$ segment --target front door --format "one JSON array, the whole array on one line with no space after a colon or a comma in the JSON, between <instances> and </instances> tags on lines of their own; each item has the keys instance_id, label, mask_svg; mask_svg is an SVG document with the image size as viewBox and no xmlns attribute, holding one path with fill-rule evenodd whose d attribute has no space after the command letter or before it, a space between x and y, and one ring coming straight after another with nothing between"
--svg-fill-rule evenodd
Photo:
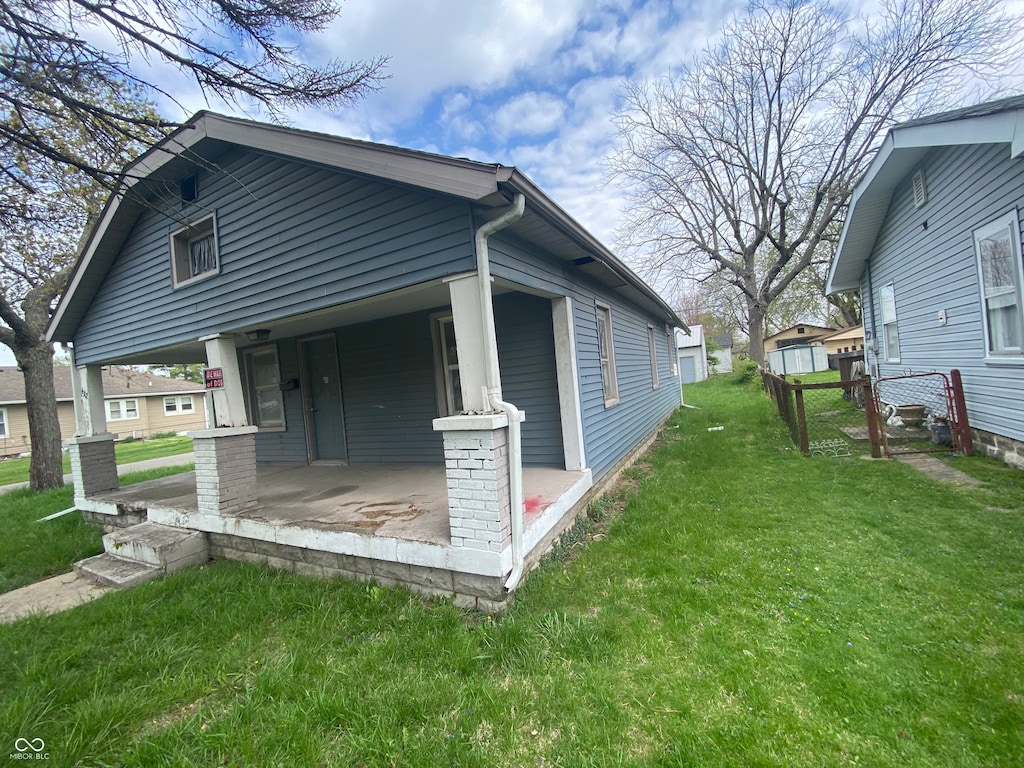
<instances>
[{"instance_id":1,"label":"front door","mask_svg":"<svg viewBox=\"0 0 1024 768\"><path fill-rule=\"evenodd\" d=\"M310 460L343 460L347 458L338 357L334 336L324 336L300 342L305 378L303 385L307 412L306 420Z\"/></svg>"}]
</instances>

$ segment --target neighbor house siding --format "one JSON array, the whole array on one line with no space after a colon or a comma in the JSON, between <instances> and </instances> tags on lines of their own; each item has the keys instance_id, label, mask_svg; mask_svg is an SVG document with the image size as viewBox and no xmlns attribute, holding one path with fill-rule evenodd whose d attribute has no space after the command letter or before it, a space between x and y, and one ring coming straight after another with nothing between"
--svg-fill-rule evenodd
<instances>
[{"instance_id":1,"label":"neighbor house siding","mask_svg":"<svg viewBox=\"0 0 1024 768\"><path fill-rule=\"evenodd\" d=\"M337 332L348 443L349 462L353 464L444 464L443 435L433 430L433 419L438 416L430 312L417 312L340 328Z\"/></svg>"},{"instance_id":2,"label":"neighbor house siding","mask_svg":"<svg viewBox=\"0 0 1024 768\"><path fill-rule=\"evenodd\" d=\"M662 422L680 403L679 378L671 372L664 322L638 308L568 264L553 262L513 237L500 233L491 240L493 274L535 289L572 298L586 459L596 478L601 477ZM616 405L606 407L602 382L597 330L596 301L602 302L611 308L619 400ZM650 364L647 331L648 323L655 326L660 386L654 389Z\"/></svg>"},{"instance_id":3,"label":"neighbor house siding","mask_svg":"<svg viewBox=\"0 0 1024 768\"><path fill-rule=\"evenodd\" d=\"M465 204L265 154L235 149L218 159L216 172L200 174L200 196L195 206L182 211L176 199L171 201L172 216L152 208L143 211L75 334L76 358L80 364L98 362L139 351L191 340L213 332L234 330L406 287L473 267L469 207ZM172 291L170 274L169 233L209 210L216 211L220 274Z\"/></svg>"},{"instance_id":4,"label":"neighbor house siding","mask_svg":"<svg viewBox=\"0 0 1024 768\"><path fill-rule=\"evenodd\" d=\"M499 362L504 398L526 412L526 420L521 427L523 462L524 466L546 466L564 468L565 463L560 416L551 300L520 293L509 293L494 297L494 309Z\"/></svg>"},{"instance_id":5,"label":"neighbor house siding","mask_svg":"<svg viewBox=\"0 0 1024 768\"><path fill-rule=\"evenodd\" d=\"M961 146L934 150L923 161L929 200L920 208L914 207L911 173L894 191L886 218L872 253L868 270L861 279L866 314L874 324L865 328L865 334L874 333L880 353L869 358L878 362L881 376L897 375L907 370L947 372L955 367L962 372L971 426L1017 439L1024 439L1024 358L1016 365L987 365L977 264L972 231L1015 209L1024 208L1024 172L1019 160L1010 160L1008 145ZM894 285L899 336L900 362L890 364L881 359L881 318L878 303L878 289L890 283ZM938 311L946 312L947 325L939 325Z\"/></svg>"}]
</instances>

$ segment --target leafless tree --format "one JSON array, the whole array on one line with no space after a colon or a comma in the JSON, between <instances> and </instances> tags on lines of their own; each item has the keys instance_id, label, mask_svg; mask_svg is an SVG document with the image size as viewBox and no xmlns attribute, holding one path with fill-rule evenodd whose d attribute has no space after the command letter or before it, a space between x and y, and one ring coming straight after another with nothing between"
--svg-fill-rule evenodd
<instances>
[{"instance_id":1,"label":"leafless tree","mask_svg":"<svg viewBox=\"0 0 1024 768\"><path fill-rule=\"evenodd\" d=\"M883 134L895 121L950 107L965 97L964 82L980 83L1001 71L1018 53L1011 37L1019 22L1008 18L999 0L882 0L872 18L859 18L822 0L757 0L726 24L722 38L676 71L656 81L627 83L625 106L616 116L621 148L611 160L611 177L628 185L632 202L619 239L638 255L641 270L663 282L672 279L701 280L713 275L728 281L744 303L751 358L762 362L766 318L773 303L808 266L825 264L830 254L821 246L841 220L855 184L866 169Z\"/></svg>"},{"instance_id":2,"label":"leafless tree","mask_svg":"<svg viewBox=\"0 0 1024 768\"><path fill-rule=\"evenodd\" d=\"M330 0L0 0L0 299L0 342L11 348L25 377L32 449L30 485L37 489L62 486L60 431L52 380L53 350L42 337L73 266L80 234L108 194L120 181L127 161L165 136L179 124L161 117L147 100L161 92L145 73L150 66L174 67L194 79L205 95L280 118L285 108L310 104L331 107L345 105L380 86L385 58L348 64L333 60L322 67L307 64L296 48L300 35L324 29L338 15L337 5Z\"/></svg>"},{"instance_id":3,"label":"leafless tree","mask_svg":"<svg viewBox=\"0 0 1024 768\"><path fill-rule=\"evenodd\" d=\"M110 104L88 98L90 93L116 92L125 88L151 99L160 89L146 77L147 66L173 67L192 79L206 96L279 117L283 108L312 104L334 108L356 100L381 86L386 58L350 63L335 61L312 67L297 51L299 35L325 29L338 15L338 4L332 0L0 0L0 173L4 183L33 189L33 181L18 169L14 158L30 153L60 165L69 165L109 188L118 181L118 170L95 165L53 140L52 125L88 124L95 140L105 144L108 151L134 142L150 143L179 125L149 112L142 114L110 108ZM16 208L0 207L0 222L20 215Z\"/></svg>"}]
</instances>

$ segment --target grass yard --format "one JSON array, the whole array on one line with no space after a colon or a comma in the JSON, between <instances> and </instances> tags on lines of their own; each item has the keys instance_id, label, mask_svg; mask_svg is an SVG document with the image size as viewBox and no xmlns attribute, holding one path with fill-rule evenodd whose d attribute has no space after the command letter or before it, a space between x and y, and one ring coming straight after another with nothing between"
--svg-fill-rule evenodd
<instances>
[{"instance_id":1,"label":"grass yard","mask_svg":"<svg viewBox=\"0 0 1024 768\"><path fill-rule=\"evenodd\" d=\"M38 493L25 489L14 490L0 496L0 519L3 523L4 534L0 539L0 594L70 570L74 562L102 552L101 529L83 521L81 515L74 513L44 522L35 522L42 518L68 508L73 504L73 488L69 485L60 489ZM164 468L124 474L120 479L121 486L193 469L191 464L183 467Z\"/></svg>"},{"instance_id":2,"label":"grass yard","mask_svg":"<svg viewBox=\"0 0 1024 768\"><path fill-rule=\"evenodd\" d=\"M1024 475L1002 466L973 459L962 466L985 482L975 491L939 484L896 462L802 457L789 445L771 405L761 394L721 379L687 387L687 403L666 428L663 442L615 496L604 498L525 585L508 617L469 616L444 602L429 604L402 591L339 580L326 582L229 562L188 570L61 614L0 627L0 743L43 738L53 765L108 766L252 765L571 766L1018 766L1024 763Z\"/></svg>"},{"instance_id":3,"label":"grass yard","mask_svg":"<svg viewBox=\"0 0 1024 768\"><path fill-rule=\"evenodd\" d=\"M115 455L118 464L130 463L149 459L192 452L192 438L181 436L171 436L119 443L115 444ZM0 460L0 486L20 482L27 482L29 478L30 457ZM65 452L63 459L64 474L70 473L70 459Z\"/></svg>"}]
</instances>

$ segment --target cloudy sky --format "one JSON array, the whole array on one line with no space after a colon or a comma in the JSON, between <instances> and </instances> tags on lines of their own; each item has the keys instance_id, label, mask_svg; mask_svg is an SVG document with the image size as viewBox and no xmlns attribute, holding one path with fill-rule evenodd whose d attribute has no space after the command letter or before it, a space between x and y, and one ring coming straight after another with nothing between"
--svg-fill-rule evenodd
<instances>
[{"instance_id":1,"label":"cloudy sky","mask_svg":"<svg viewBox=\"0 0 1024 768\"><path fill-rule=\"evenodd\" d=\"M302 43L302 55L313 63L338 58L349 60L389 56L388 79L380 92L343 111L329 115L312 110L292 115L295 126L517 167L606 244L612 245L621 199L612 188L603 188L604 160L613 145L613 116L624 80L661 74L699 48L720 25L726 12L739 4L731 0L507 0L492 3L473 0L346 0L332 29ZM161 105L174 118L201 108L224 109L223 105L207 104L195 90L181 83L173 89L181 105Z\"/></svg>"}]
</instances>

